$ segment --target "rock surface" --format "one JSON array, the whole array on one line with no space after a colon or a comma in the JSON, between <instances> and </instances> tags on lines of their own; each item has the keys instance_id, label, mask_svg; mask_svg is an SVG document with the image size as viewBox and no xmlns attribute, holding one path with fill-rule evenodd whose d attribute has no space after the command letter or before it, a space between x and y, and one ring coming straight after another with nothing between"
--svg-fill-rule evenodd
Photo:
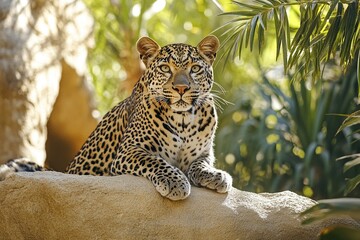
<instances>
[{"instance_id":1,"label":"rock surface","mask_svg":"<svg viewBox=\"0 0 360 240\"><path fill-rule=\"evenodd\" d=\"M354 221L348 218L340 219L334 219L302 227L298 218L298 213L316 203L309 199L288 191L271 194L257 194L238 190L234 188L227 194L219 194L206 189L193 187L190 197L183 201L173 202L160 196L147 179L127 175L115 177L101 177L68 175L54 172L17 173L0 182L0 239L253 239L302 239L315 239L322 227L335 223L345 223L356 225Z\"/></svg>"}]
</instances>

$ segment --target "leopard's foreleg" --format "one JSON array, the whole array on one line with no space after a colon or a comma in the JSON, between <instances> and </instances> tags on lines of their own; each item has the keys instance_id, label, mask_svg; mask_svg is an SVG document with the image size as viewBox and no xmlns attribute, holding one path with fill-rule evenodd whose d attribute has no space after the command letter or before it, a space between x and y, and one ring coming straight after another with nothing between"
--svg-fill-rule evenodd
<instances>
[{"instance_id":1,"label":"leopard's foreleg","mask_svg":"<svg viewBox=\"0 0 360 240\"><path fill-rule=\"evenodd\" d=\"M140 147L131 147L126 149L120 148L117 159L113 161L111 168L111 174L114 175L129 174L143 176L150 180L160 194L172 200L181 200L186 198L190 195L191 187L186 175L182 171L166 162L165 160L158 156L154 155Z\"/></svg>"}]
</instances>

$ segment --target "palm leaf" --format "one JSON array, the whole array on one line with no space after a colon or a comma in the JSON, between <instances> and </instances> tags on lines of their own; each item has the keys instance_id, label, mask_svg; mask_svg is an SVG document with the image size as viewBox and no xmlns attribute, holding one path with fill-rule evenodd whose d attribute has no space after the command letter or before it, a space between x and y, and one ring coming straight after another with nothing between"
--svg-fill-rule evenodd
<instances>
[{"instance_id":1,"label":"palm leaf","mask_svg":"<svg viewBox=\"0 0 360 240\"><path fill-rule=\"evenodd\" d=\"M296 70L301 67L305 77L312 72L312 76L315 80L321 77L321 64L331 59L338 50L340 54L341 65L345 71L359 51L360 45L359 37L360 33L359 27L360 17L360 13L358 1L347 0L343 1L335 0L315 1L291 1L269 0L256 0L251 3L246 3L239 1L232 1L239 11L224 12L221 16L230 16L235 17L216 31L224 31L228 34L228 29L237 31L237 34L243 35L243 37L233 38L223 45L229 49L225 54L230 54L241 57L242 49L249 47L252 52L256 45L261 54L266 38L268 21L273 23L275 27L276 45L276 59L282 54L285 72L292 68ZM300 24L292 38L289 24L288 8L296 8L300 10ZM358 81L360 84L360 73L358 75ZM294 78L301 76L295 73ZM235 41L242 41L242 45ZM358 64L358 72L360 72L360 66ZM241 26L241 28L236 28L236 26ZM258 44L254 43L258 40Z\"/></svg>"},{"instance_id":2,"label":"palm leaf","mask_svg":"<svg viewBox=\"0 0 360 240\"><path fill-rule=\"evenodd\" d=\"M349 115L348 114L346 118L343 122L338 130L336 134L340 133L343 130L347 127L348 127L352 126L356 124L360 124L360 110L359 110Z\"/></svg>"},{"instance_id":3,"label":"palm leaf","mask_svg":"<svg viewBox=\"0 0 360 240\"><path fill-rule=\"evenodd\" d=\"M335 215L348 215L355 218L360 218L360 211L357 210L360 209L360 199L354 198L340 198L338 199L334 199L320 200L317 204L301 213L300 216L302 219L302 224L308 224L318 220L321 220L327 217Z\"/></svg>"},{"instance_id":4,"label":"palm leaf","mask_svg":"<svg viewBox=\"0 0 360 240\"><path fill-rule=\"evenodd\" d=\"M358 174L358 175L353 178L352 178L347 181L344 193L345 197L346 196L356 188L360 183L360 174Z\"/></svg>"},{"instance_id":5,"label":"palm leaf","mask_svg":"<svg viewBox=\"0 0 360 240\"><path fill-rule=\"evenodd\" d=\"M347 162L344 166L344 170L342 171L346 172L350 169L358 165L360 165L360 152L359 154L355 154L344 156L336 159L339 160L337 161L346 159L351 158L356 158L352 160Z\"/></svg>"},{"instance_id":6,"label":"palm leaf","mask_svg":"<svg viewBox=\"0 0 360 240\"><path fill-rule=\"evenodd\" d=\"M355 154L341 157L336 160L343 160L349 158L354 158L354 159L347 162L344 165L343 171L344 173L353 168L357 166L360 166L360 152L359 154ZM347 181L344 194L347 195L355 189L360 183L360 176L359 174L354 177L350 179Z\"/></svg>"}]
</instances>

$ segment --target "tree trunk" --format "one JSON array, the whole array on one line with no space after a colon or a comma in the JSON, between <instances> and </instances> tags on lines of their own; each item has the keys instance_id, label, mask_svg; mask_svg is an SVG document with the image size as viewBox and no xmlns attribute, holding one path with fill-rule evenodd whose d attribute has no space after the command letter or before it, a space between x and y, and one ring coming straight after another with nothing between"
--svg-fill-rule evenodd
<instances>
[{"instance_id":1,"label":"tree trunk","mask_svg":"<svg viewBox=\"0 0 360 240\"><path fill-rule=\"evenodd\" d=\"M60 90L48 122L47 124L48 134L46 145L47 158L46 159L46 165L51 166L52 169L59 171L64 171L69 162L79 150L92 131L94 130L98 122L93 116L97 115L96 112L92 89L87 83L86 78L77 74L75 70L64 61L62 61L62 74L60 84Z\"/></svg>"},{"instance_id":2,"label":"tree trunk","mask_svg":"<svg viewBox=\"0 0 360 240\"><path fill-rule=\"evenodd\" d=\"M80 79L85 80L87 48L91 42L90 36L92 31L93 21L83 3L77 0L27 0L23 1L17 0L1 0L0 5L0 144L0 163L15 157L27 157L43 166L46 157L45 144L47 137L47 123L59 91L60 80L65 66L71 66ZM67 122L71 123L75 116L68 116ZM89 119L93 120L92 116L88 115ZM82 131L81 126L77 130ZM74 97L79 96L74 93Z\"/></svg>"}]
</instances>

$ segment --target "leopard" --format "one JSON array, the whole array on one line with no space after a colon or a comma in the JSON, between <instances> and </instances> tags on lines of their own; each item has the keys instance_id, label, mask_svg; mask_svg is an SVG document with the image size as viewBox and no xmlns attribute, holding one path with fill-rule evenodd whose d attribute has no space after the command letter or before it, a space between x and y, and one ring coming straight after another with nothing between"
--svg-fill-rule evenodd
<instances>
[{"instance_id":1,"label":"leopard","mask_svg":"<svg viewBox=\"0 0 360 240\"><path fill-rule=\"evenodd\" d=\"M212 34L203 38L197 46L181 43L168 44L162 47L155 41L149 37L144 36L137 41L136 46L141 60L146 69L135 85L130 96L113 107L102 119L65 170L69 174L104 176L116 176L126 174L145 177L151 182L160 195L173 201L186 199L190 195L191 186L208 188L220 193L227 193L232 188L232 178L228 172L215 168L214 140L218 119L215 101L215 95L211 92L214 82L213 66L220 43L217 37ZM44 171L48 169L21 158L10 161L1 167L3 172L5 168L14 171Z\"/></svg>"}]
</instances>

